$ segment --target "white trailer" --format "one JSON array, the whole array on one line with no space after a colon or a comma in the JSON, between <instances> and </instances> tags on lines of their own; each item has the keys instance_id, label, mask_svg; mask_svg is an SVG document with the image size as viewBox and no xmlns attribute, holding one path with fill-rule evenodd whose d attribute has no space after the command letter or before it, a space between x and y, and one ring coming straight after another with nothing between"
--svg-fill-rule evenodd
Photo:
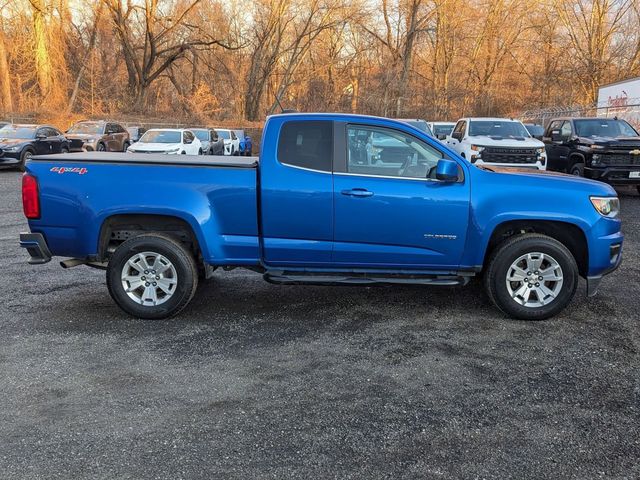
<instances>
[{"instance_id":1,"label":"white trailer","mask_svg":"<svg viewBox=\"0 0 640 480\"><path fill-rule=\"evenodd\" d=\"M640 77L617 82L601 86L598 93L597 111L598 116L609 117L617 116L626 120L637 128L640 128Z\"/></svg>"}]
</instances>

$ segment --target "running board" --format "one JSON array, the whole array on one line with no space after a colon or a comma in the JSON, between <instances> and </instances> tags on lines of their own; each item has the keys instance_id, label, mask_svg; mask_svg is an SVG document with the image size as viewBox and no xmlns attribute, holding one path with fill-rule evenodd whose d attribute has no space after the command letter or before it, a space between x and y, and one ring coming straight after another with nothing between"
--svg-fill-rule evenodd
<instances>
[{"instance_id":1,"label":"running board","mask_svg":"<svg viewBox=\"0 0 640 480\"><path fill-rule=\"evenodd\" d=\"M456 275L428 275L392 274L387 275L381 274L335 273L337 274L329 274L290 272L268 272L263 275L264 280L270 283L290 285L310 284L323 285L360 285L383 284L395 284L451 286L465 285L470 281L470 276Z\"/></svg>"}]
</instances>

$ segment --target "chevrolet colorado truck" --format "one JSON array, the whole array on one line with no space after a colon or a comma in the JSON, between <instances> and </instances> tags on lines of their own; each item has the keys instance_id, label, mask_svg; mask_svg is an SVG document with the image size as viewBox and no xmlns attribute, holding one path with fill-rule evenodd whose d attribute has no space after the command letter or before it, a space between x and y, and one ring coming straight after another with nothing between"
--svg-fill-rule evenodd
<instances>
[{"instance_id":1,"label":"chevrolet colorado truck","mask_svg":"<svg viewBox=\"0 0 640 480\"><path fill-rule=\"evenodd\" d=\"M615 118L558 118L551 120L543 137L546 147L549 169L602 181L615 185L634 185L640 193L640 137L634 128L625 121Z\"/></svg>"},{"instance_id":2,"label":"chevrolet colorado truck","mask_svg":"<svg viewBox=\"0 0 640 480\"><path fill-rule=\"evenodd\" d=\"M609 185L578 177L527 170L476 167L426 133L399 120L346 114L283 114L269 117L265 124L260 157L197 157L89 152L32 157L27 163L22 186L23 206L31 232L20 234L20 244L30 253L30 264L47 263L53 256L70 257L61 262L63 267L82 265L106 269L106 282L111 296L124 311L138 318L157 319L175 315L193 298L199 279L210 277L214 269L244 268L261 273L266 281L282 284L387 284L462 285L481 273L489 299L511 318L538 320L558 314L572 299L580 276L586 278L588 295L594 294L602 277L620 264L623 239L617 195Z\"/></svg>"}]
</instances>

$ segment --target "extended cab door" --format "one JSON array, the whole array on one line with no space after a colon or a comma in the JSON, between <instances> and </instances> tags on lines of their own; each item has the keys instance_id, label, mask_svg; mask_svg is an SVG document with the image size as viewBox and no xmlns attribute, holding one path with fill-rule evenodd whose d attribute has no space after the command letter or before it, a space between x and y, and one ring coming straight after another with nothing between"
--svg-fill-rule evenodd
<instances>
[{"instance_id":1,"label":"extended cab door","mask_svg":"<svg viewBox=\"0 0 640 480\"><path fill-rule=\"evenodd\" d=\"M267 265L303 267L327 265L331 260L333 233L333 182L332 173L334 126L332 121L299 119L293 116L270 119L266 129L273 135L265 136L261 148L260 180L261 223L264 261Z\"/></svg>"},{"instance_id":2,"label":"extended cab door","mask_svg":"<svg viewBox=\"0 0 640 480\"><path fill-rule=\"evenodd\" d=\"M470 192L469 183L464 176L464 168L460 166L460 181L453 183L444 183L435 179L435 168L439 159L445 156L437 147L408 133L391 128L363 125L345 125L346 147L342 156L336 159L334 177L335 224L333 262L335 266L393 268L458 268L464 247L469 215Z\"/></svg>"}]
</instances>

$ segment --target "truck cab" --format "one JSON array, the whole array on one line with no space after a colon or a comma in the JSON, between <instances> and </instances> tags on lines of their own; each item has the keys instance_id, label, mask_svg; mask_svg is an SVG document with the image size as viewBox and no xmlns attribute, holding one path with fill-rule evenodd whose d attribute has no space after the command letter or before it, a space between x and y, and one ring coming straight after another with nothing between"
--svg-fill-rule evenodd
<instances>
[{"instance_id":1,"label":"truck cab","mask_svg":"<svg viewBox=\"0 0 640 480\"><path fill-rule=\"evenodd\" d=\"M540 170L546 170L546 156L544 144L532 136L520 121L502 118L484 118L465 118L458 121L450 135L446 138L445 143L461 156L474 164L507 167L529 168Z\"/></svg>"},{"instance_id":2,"label":"truck cab","mask_svg":"<svg viewBox=\"0 0 640 480\"><path fill-rule=\"evenodd\" d=\"M547 153L549 169L605 182L615 185L635 185L640 193L640 135L627 121L615 118L577 118L569 117L552 119L548 125L543 138Z\"/></svg>"},{"instance_id":3,"label":"truck cab","mask_svg":"<svg viewBox=\"0 0 640 480\"><path fill-rule=\"evenodd\" d=\"M136 317L154 319L176 315L191 300L200 278L208 278L215 269L245 268L261 274L267 281L280 284L365 285L377 283L445 286L465 284L481 271L488 296L509 317L540 320L559 313L574 296L579 275L587 279L587 292L594 295L601 279L619 265L622 248L618 200L613 189L603 183L531 170L518 171L471 163L424 132L402 121L357 115L304 113L269 116L264 127L260 157L185 156L84 153L35 157L28 162L23 180L23 203L30 230L19 237L33 264L44 263L59 255L64 267L83 265L106 269L108 290L121 309Z\"/></svg>"}]
</instances>

